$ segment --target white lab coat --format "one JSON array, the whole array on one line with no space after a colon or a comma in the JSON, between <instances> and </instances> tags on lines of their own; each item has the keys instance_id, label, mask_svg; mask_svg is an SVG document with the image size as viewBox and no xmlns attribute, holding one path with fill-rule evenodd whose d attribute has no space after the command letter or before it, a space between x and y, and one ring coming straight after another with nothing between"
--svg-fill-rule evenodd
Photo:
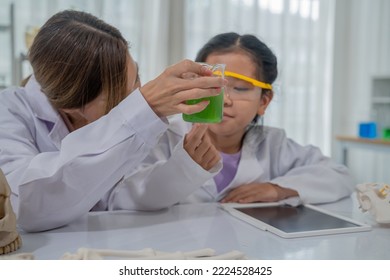
<instances>
[{"instance_id":1,"label":"white lab coat","mask_svg":"<svg viewBox=\"0 0 390 280\"><path fill-rule=\"evenodd\" d=\"M212 202L218 201L224 197L227 192L240 185L255 182L270 182L286 188L294 189L299 193L300 201L293 200L293 203L323 203L336 201L351 194L355 184L346 167L334 162L329 158L324 156L319 149L311 145L303 146L286 137L284 130L270 127L263 127L263 134L253 129L248 131L244 141L241 157L236 175L232 181L223 192L218 193L213 178L220 169L219 165L212 173L205 170L195 163L183 148L183 136L191 129L191 124L183 122L180 116L170 119L170 126L153 151L130 177L126 178L114 191L116 196L122 196L124 200L117 199L115 207L119 209L130 209L149 210L167 207L177 203ZM133 201L127 206L128 201L127 196Z\"/></svg>"},{"instance_id":2,"label":"white lab coat","mask_svg":"<svg viewBox=\"0 0 390 280\"><path fill-rule=\"evenodd\" d=\"M66 224L91 210L104 210L111 209L115 202L111 192L121 179L143 160L167 128L167 121L161 119L154 113L138 90L131 94L105 116L88 125L70 133L60 115L50 104L35 80L32 76L25 88L10 88L0 93L0 165L11 187L13 209L18 213L18 224L27 231L37 231L55 228Z\"/></svg>"}]
</instances>

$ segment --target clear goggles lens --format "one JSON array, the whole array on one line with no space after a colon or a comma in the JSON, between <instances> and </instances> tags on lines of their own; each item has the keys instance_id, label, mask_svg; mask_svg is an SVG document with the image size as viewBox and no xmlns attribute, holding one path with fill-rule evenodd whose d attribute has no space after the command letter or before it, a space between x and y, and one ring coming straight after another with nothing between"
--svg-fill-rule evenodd
<instances>
[{"instance_id":1,"label":"clear goggles lens","mask_svg":"<svg viewBox=\"0 0 390 280\"><path fill-rule=\"evenodd\" d=\"M228 71L224 71L224 76L226 77L230 77L242 80L250 83L254 86L259 87L263 89L268 89L272 90L272 85L267 83L262 82L252 78L233 72ZM221 75L221 72L217 70L217 71L212 72L215 74L213 75Z\"/></svg>"},{"instance_id":2,"label":"clear goggles lens","mask_svg":"<svg viewBox=\"0 0 390 280\"><path fill-rule=\"evenodd\" d=\"M233 99L239 99L252 100L257 98L261 93L261 89L272 89L272 85L268 84L240 74L234 72L224 71L225 77L229 82L225 88L225 94L228 98ZM220 71L215 71L214 74L217 75L221 75Z\"/></svg>"},{"instance_id":3,"label":"clear goggles lens","mask_svg":"<svg viewBox=\"0 0 390 280\"><path fill-rule=\"evenodd\" d=\"M252 100L257 98L261 93L261 89L259 92L258 88L263 89L272 89L272 85L267 83L262 82L257 80L237 73L228 71L224 71L224 75L228 82L227 86L225 88L225 94L228 98L233 99L241 99ZM220 71L213 71L214 75L222 76Z\"/></svg>"}]
</instances>

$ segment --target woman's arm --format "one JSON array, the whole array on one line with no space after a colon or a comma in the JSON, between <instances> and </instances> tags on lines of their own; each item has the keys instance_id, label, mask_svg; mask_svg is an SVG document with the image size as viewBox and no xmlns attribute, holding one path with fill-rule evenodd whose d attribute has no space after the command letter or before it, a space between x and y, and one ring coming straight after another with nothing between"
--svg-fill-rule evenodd
<instances>
[{"instance_id":1,"label":"woman's arm","mask_svg":"<svg viewBox=\"0 0 390 280\"><path fill-rule=\"evenodd\" d=\"M143 160L166 128L166 124L161 121L148 106L139 92L134 92L107 115L92 123L69 134L61 142L59 151L41 152L36 145L34 132L29 130L25 124L32 120L24 119L8 108L0 107L2 118L0 136L1 149L0 166L6 175L19 204L18 217L18 224L27 231L39 231L55 228L66 224L86 213L126 174Z\"/></svg>"}]
</instances>

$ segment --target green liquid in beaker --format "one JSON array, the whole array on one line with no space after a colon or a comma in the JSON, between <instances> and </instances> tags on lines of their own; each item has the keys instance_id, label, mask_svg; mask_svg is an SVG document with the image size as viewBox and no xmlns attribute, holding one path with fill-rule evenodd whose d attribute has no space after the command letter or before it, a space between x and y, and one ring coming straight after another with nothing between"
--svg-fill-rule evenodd
<instances>
[{"instance_id":1,"label":"green liquid in beaker","mask_svg":"<svg viewBox=\"0 0 390 280\"><path fill-rule=\"evenodd\" d=\"M183 114L183 120L188 122L199 123L218 123L222 121L223 113L223 100L224 90L223 88L218 96L209 97L200 99L192 100L188 100L186 103L190 105L199 103L201 101L205 100L209 100L210 102L206 108L202 111L194 114L189 115L187 114Z\"/></svg>"}]
</instances>

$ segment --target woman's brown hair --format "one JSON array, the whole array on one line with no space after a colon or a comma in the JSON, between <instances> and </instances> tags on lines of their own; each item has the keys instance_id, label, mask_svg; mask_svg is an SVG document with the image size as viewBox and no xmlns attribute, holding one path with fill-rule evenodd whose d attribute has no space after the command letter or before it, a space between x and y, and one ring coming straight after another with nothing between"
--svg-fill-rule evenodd
<instances>
[{"instance_id":1,"label":"woman's brown hair","mask_svg":"<svg viewBox=\"0 0 390 280\"><path fill-rule=\"evenodd\" d=\"M107 93L107 104L106 113L118 104L127 95L127 72L128 44L119 31L96 17L88 13L70 10L57 13L51 17L42 27L35 38L29 52L29 59L36 79L52 104L58 109L66 109L81 108L86 104L90 102L103 92Z\"/></svg>"}]
</instances>

